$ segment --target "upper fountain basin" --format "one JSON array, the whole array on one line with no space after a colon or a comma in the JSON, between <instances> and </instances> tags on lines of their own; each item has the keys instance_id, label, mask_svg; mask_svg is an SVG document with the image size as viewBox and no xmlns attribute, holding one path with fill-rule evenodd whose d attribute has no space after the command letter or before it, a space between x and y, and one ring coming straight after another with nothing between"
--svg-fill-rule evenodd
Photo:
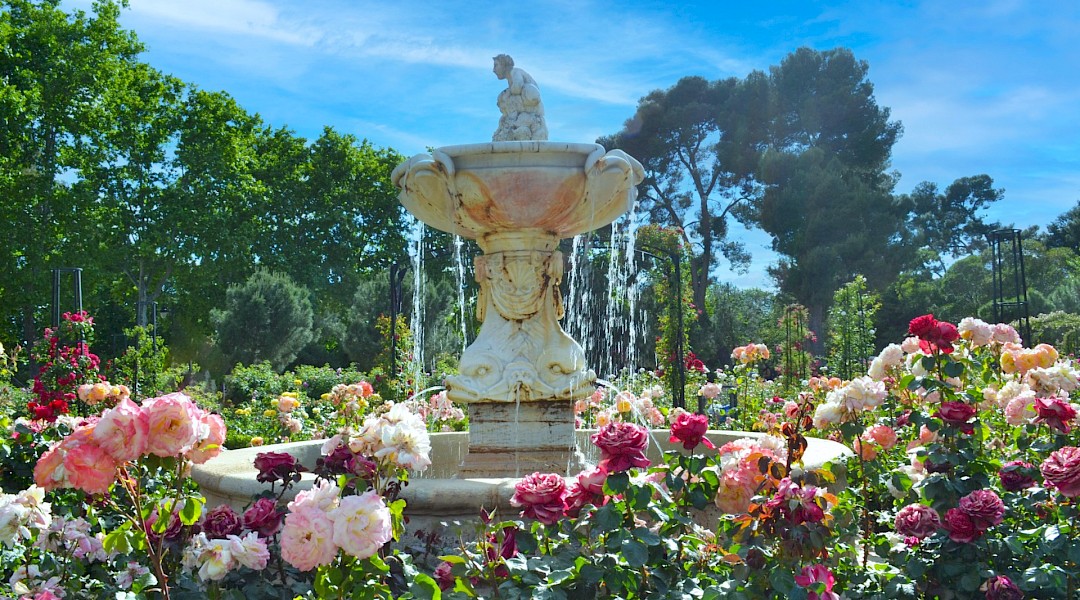
<instances>
[{"instance_id":1,"label":"upper fountain basin","mask_svg":"<svg viewBox=\"0 0 1080 600\"><path fill-rule=\"evenodd\" d=\"M435 228L477 241L485 252L521 247L521 233L537 241L530 249L557 244L558 240L590 231L608 224L631 209L636 195L635 186L642 181L644 173L639 162L618 149L607 152L601 145L536 141L513 141L449 146L412 157L394 170L391 179L400 190L399 201L415 217Z\"/></svg>"}]
</instances>

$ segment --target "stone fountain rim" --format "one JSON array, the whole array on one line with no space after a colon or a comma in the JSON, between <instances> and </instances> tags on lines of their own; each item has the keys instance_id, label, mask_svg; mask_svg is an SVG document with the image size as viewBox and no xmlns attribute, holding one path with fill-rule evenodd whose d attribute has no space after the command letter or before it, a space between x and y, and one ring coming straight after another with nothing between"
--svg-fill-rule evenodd
<instances>
[{"instance_id":1,"label":"stone fountain rim","mask_svg":"<svg viewBox=\"0 0 1080 600\"><path fill-rule=\"evenodd\" d=\"M481 154L509 154L548 153L557 152L583 154L588 156L598 151L602 154L605 148L598 143L585 143L529 140L530 141L517 141L485 142L453 145L436 148L437 151L452 157Z\"/></svg>"}]
</instances>

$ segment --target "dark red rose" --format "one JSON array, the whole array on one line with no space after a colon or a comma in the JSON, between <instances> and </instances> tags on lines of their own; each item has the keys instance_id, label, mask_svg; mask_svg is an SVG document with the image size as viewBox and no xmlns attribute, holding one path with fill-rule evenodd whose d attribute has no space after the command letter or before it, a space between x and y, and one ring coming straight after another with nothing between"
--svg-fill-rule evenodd
<instances>
[{"instance_id":1,"label":"dark red rose","mask_svg":"<svg viewBox=\"0 0 1080 600\"><path fill-rule=\"evenodd\" d=\"M940 518L937 512L931 507L921 504L911 504L901 509L897 514L894 525L896 532L904 536L922 539L934 534L941 526Z\"/></svg>"},{"instance_id":2,"label":"dark red rose","mask_svg":"<svg viewBox=\"0 0 1080 600\"><path fill-rule=\"evenodd\" d=\"M708 417L702 414L680 413L671 426L670 442L681 442L685 450L692 450L699 444L703 444L710 449L716 448L714 444L704 436L708 429Z\"/></svg>"},{"instance_id":3,"label":"dark red rose","mask_svg":"<svg viewBox=\"0 0 1080 600\"><path fill-rule=\"evenodd\" d=\"M896 419L895 426L898 428L906 426L910 424L910 419L912 412L909 408L900 414Z\"/></svg>"},{"instance_id":4,"label":"dark red rose","mask_svg":"<svg viewBox=\"0 0 1080 600\"><path fill-rule=\"evenodd\" d=\"M793 524L798 525L804 523L820 523L824 518L824 511L818 504L810 502L798 505L792 513L791 518Z\"/></svg>"},{"instance_id":5,"label":"dark red rose","mask_svg":"<svg viewBox=\"0 0 1080 600\"><path fill-rule=\"evenodd\" d=\"M926 335L933 329L937 322L932 313L913 318L909 323L909 333L922 339Z\"/></svg>"},{"instance_id":6,"label":"dark red rose","mask_svg":"<svg viewBox=\"0 0 1080 600\"><path fill-rule=\"evenodd\" d=\"M988 600L1021 600L1024 596L1023 592L1007 577L1002 575L998 575L986 581L983 587L985 591L985 598Z\"/></svg>"},{"instance_id":7,"label":"dark red rose","mask_svg":"<svg viewBox=\"0 0 1080 600\"><path fill-rule=\"evenodd\" d=\"M947 511L945 516L944 525L950 538L954 541L960 543L969 543L980 537L984 532L976 527L970 516L964 511L957 508L952 508Z\"/></svg>"},{"instance_id":8,"label":"dark red rose","mask_svg":"<svg viewBox=\"0 0 1080 600\"><path fill-rule=\"evenodd\" d=\"M441 591L449 590L455 586L455 578L452 572L452 564L448 562L444 561L438 565L434 571L433 576Z\"/></svg>"},{"instance_id":9,"label":"dark red rose","mask_svg":"<svg viewBox=\"0 0 1080 600\"><path fill-rule=\"evenodd\" d=\"M237 535L241 533L242 529L242 523L240 518L229 505L223 504L216 507L205 514L202 523L202 529L208 538L213 539L223 539L230 535Z\"/></svg>"},{"instance_id":10,"label":"dark red rose","mask_svg":"<svg viewBox=\"0 0 1080 600\"><path fill-rule=\"evenodd\" d=\"M1015 460L1006 463L999 472L999 475L1003 488L1008 491L1020 491L1032 487L1036 485L1036 481L1032 474L1036 468L1031 464L1023 461Z\"/></svg>"},{"instance_id":11,"label":"dark red rose","mask_svg":"<svg viewBox=\"0 0 1080 600\"><path fill-rule=\"evenodd\" d=\"M959 500L958 508L968 514L976 528L983 530L1001 523L1005 512L1005 505L994 491L987 489L973 491Z\"/></svg>"},{"instance_id":12,"label":"dark red rose","mask_svg":"<svg viewBox=\"0 0 1080 600\"><path fill-rule=\"evenodd\" d=\"M969 419L973 417L977 411L975 407L966 403L959 401L949 401L942 404L935 416L941 419L948 424L957 427L965 425Z\"/></svg>"},{"instance_id":13,"label":"dark red rose","mask_svg":"<svg viewBox=\"0 0 1080 600\"><path fill-rule=\"evenodd\" d=\"M1080 448L1066 446L1054 452L1039 466L1045 482L1056 488L1064 495L1068 497L1075 497L1080 496Z\"/></svg>"},{"instance_id":14,"label":"dark red rose","mask_svg":"<svg viewBox=\"0 0 1080 600\"><path fill-rule=\"evenodd\" d=\"M531 518L546 524L553 524L563 517L565 511L566 485L565 480L557 474L542 474L537 472L527 476L517 483L515 487L515 492L511 500L512 505L523 508L522 517Z\"/></svg>"},{"instance_id":15,"label":"dark red rose","mask_svg":"<svg viewBox=\"0 0 1080 600\"><path fill-rule=\"evenodd\" d=\"M1077 416L1076 410L1067 402L1059 398L1053 397L1049 398L1036 398L1033 403L1034 409L1037 415L1034 423L1045 423L1052 428L1064 434L1070 433L1071 429L1070 421Z\"/></svg>"},{"instance_id":16,"label":"dark red rose","mask_svg":"<svg viewBox=\"0 0 1080 600\"><path fill-rule=\"evenodd\" d=\"M632 467L644 468L649 466L650 462L645 456L645 452L648 442L648 432L642 427L635 424L620 422L612 422L603 427L590 438L601 451L601 459L599 466L609 473L622 472Z\"/></svg>"},{"instance_id":17,"label":"dark red rose","mask_svg":"<svg viewBox=\"0 0 1080 600\"><path fill-rule=\"evenodd\" d=\"M272 498L261 498L244 512L242 520L245 529L256 532L260 536L266 538L273 536L282 528L283 513L278 507L277 503Z\"/></svg>"},{"instance_id":18,"label":"dark red rose","mask_svg":"<svg viewBox=\"0 0 1080 600\"><path fill-rule=\"evenodd\" d=\"M259 472L256 478L258 482L271 483L279 481L285 482L292 480L299 469L295 457L288 453L272 452L263 452L257 454L253 464Z\"/></svg>"}]
</instances>

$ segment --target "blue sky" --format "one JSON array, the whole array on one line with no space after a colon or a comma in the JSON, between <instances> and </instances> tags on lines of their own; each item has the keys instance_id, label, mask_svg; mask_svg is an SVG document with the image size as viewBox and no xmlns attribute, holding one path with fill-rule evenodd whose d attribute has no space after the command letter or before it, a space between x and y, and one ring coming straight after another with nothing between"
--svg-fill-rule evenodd
<instances>
[{"instance_id":1,"label":"blue sky","mask_svg":"<svg viewBox=\"0 0 1080 600\"><path fill-rule=\"evenodd\" d=\"M989 217L1021 227L1045 224L1080 201L1080 3L1075 0L887 1L818 2L808 1L603 2L588 0L537 0L530 2L416 2L245 0L132 0L121 21L148 46L144 61L204 89L227 91L272 126L287 126L310 140L327 125L409 155L437 146L489 140L499 118L494 99L505 84L491 74L491 56L505 52L539 81L552 140L583 142L616 132L633 113L639 98L654 89L668 87L687 74L721 79L771 67L800 45L824 50L844 45L869 64L878 103L904 124L904 134L893 150L893 168L903 174L897 190L904 193L923 180L945 186L958 177L986 173L1007 193ZM762 283L759 269L771 260L765 235L739 232L757 257L751 275L721 277L742 284ZM81 0L68 6L89 7Z\"/></svg>"}]
</instances>

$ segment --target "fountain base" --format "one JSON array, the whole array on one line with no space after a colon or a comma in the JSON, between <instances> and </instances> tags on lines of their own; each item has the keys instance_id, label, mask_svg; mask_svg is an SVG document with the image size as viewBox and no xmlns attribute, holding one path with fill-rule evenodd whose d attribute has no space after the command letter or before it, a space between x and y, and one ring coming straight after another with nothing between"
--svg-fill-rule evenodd
<instances>
[{"instance_id":1,"label":"fountain base","mask_svg":"<svg viewBox=\"0 0 1080 600\"><path fill-rule=\"evenodd\" d=\"M563 401L535 401L514 403L474 403L469 405L469 438L468 451L459 469L460 476L465 478L482 477L520 477L535 472L572 474L581 470L584 461L577 449L572 402Z\"/></svg>"}]
</instances>

